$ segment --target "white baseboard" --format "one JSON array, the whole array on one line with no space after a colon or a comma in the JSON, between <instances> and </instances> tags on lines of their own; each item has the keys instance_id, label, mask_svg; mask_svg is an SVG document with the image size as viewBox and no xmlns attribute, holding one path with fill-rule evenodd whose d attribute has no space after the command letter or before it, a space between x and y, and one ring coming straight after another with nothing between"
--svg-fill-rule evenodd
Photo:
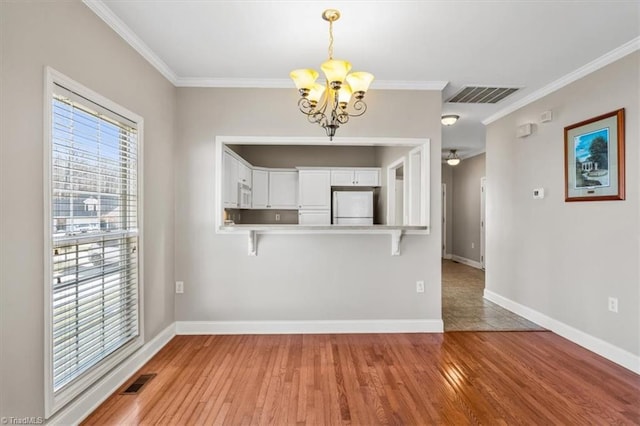
<instances>
[{"instance_id":1,"label":"white baseboard","mask_svg":"<svg viewBox=\"0 0 640 426\"><path fill-rule=\"evenodd\" d=\"M552 318L526 306L520 304L486 289L484 291L484 298L501 306L541 326L546 328L563 337L609 360L640 375L640 357L600 339Z\"/></svg>"},{"instance_id":2,"label":"white baseboard","mask_svg":"<svg viewBox=\"0 0 640 426\"><path fill-rule=\"evenodd\" d=\"M454 261L479 269L482 269L482 264L479 262L459 256L455 255L451 255L451 259Z\"/></svg>"},{"instance_id":3,"label":"white baseboard","mask_svg":"<svg viewBox=\"0 0 640 426\"><path fill-rule=\"evenodd\" d=\"M450 260L452 259L452 254L448 253L445 253L443 257L443 259Z\"/></svg>"},{"instance_id":4,"label":"white baseboard","mask_svg":"<svg viewBox=\"0 0 640 426\"><path fill-rule=\"evenodd\" d=\"M88 416L103 402L110 396L127 380L148 361L176 335L175 330L175 323L172 323L151 340L145 344L137 351L100 380L88 390L81 395L49 420L47 423L57 425L77 425Z\"/></svg>"},{"instance_id":5,"label":"white baseboard","mask_svg":"<svg viewBox=\"0 0 640 426\"><path fill-rule=\"evenodd\" d=\"M443 333L443 320L355 320L333 321L321 320L313 321L176 321L176 335L194 334L321 334L362 333Z\"/></svg>"}]
</instances>

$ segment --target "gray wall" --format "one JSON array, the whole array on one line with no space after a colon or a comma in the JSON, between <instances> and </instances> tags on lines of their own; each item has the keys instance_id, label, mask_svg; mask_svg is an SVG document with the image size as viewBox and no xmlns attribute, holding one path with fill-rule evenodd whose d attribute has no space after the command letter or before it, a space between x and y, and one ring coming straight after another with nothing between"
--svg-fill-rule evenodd
<instances>
[{"instance_id":1,"label":"gray wall","mask_svg":"<svg viewBox=\"0 0 640 426\"><path fill-rule=\"evenodd\" d=\"M487 289L636 355L640 355L639 240L640 227L639 192L640 169L639 158L639 96L640 54L636 52L489 125L487 131ZM625 201L564 202L564 127L622 107L626 108L626 175L627 195ZM528 122L536 124L533 135L523 139L515 138L517 126ZM619 297L619 313L610 313L607 308L608 296ZM539 115L546 110L553 110L553 122L539 123ZM545 199L537 200L532 199L532 189L545 187Z\"/></svg>"},{"instance_id":2,"label":"gray wall","mask_svg":"<svg viewBox=\"0 0 640 426\"><path fill-rule=\"evenodd\" d=\"M146 339L150 339L174 320L173 271L174 254L173 144L175 129L175 88L85 6L79 2L4 2L0 3L0 90L2 94L0 102L0 186L1 190L0 217L0 312L0 416L44 416L44 411L43 250L43 93L44 67L48 65L144 117L144 210L145 234L144 245L145 283L144 294Z\"/></svg>"},{"instance_id":3,"label":"gray wall","mask_svg":"<svg viewBox=\"0 0 640 426\"><path fill-rule=\"evenodd\" d=\"M270 145L272 146L240 145L233 148L246 160L254 166L277 168L285 168L311 166L322 167L377 167L375 147L371 146L353 146L349 147L341 146L308 145L296 146Z\"/></svg>"},{"instance_id":4,"label":"gray wall","mask_svg":"<svg viewBox=\"0 0 640 426\"><path fill-rule=\"evenodd\" d=\"M215 234L214 225L215 169L215 135L273 136L321 136L325 133L320 127L309 123L297 109L295 91L288 89L223 89L179 88L177 105L179 133L176 157L176 278L185 281L185 293L176 296L176 319L184 321L265 320L441 319L440 291L441 273L439 254L440 236L440 197L434 196L431 201L432 234L427 236L406 236L401 243L402 256L390 257L390 238L386 235L260 235L258 241L258 257L247 256L247 236ZM368 94L369 110L365 116L356 118L338 130L338 136L431 137L431 190L434 195L440 186L440 134L441 92L380 91ZM416 295L414 281L424 279L427 287L424 295Z\"/></svg>"},{"instance_id":5,"label":"gray wall","mask_svg":"<svg viewBox=\"0 0 640 426\"><path fill-rule=\"evenodd\" d=\"M475 261L480 263L480 238L481 228L480 224L481 212L481 203L480 180L485 174L485 153L462 160L459 164L452 168L452 179L453 183L452 194L449 194L452 199L452 239L451 254ZM451 167L446 164L442 167Z\"/></svg>"},{"instance_id":6,"label":"gray wall","mask_svg":"<svg viewBox=\"0 0 640 426\"><path fill-rule=\"evenodd\" d=\"M453 248L453 221L452 217L453 209L453 167L448 165L447 163L442 163L442 183L446 185L447 196L446 201L446 215L445 219L446 233L446 254L451 256Z\"/></svg>"}]
</instances>

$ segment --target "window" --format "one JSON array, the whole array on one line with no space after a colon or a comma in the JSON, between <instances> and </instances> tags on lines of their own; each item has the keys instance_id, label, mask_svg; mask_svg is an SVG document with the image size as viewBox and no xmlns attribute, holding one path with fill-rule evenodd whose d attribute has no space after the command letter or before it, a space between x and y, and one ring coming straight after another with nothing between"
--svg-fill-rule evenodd
<instances>
[{"instance_id":1,"label":"window","mask_svg":"<svg viewBox=\"0 0 640 426\"><path fill-rule=\"evenodd\" d=\"M48 166L45 210L47 237L47 264L45 280L46 342L45 370L46 374L47 417L80 393L142 344L141 309L139 207L139 148L142 119L52 70L48 70L47 143Z\"/></svg>"}]
</instances>

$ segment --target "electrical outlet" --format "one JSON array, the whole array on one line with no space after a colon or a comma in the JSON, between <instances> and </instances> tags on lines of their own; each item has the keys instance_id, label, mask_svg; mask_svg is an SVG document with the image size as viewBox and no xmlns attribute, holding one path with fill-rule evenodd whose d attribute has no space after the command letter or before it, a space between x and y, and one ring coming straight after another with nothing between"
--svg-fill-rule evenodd
<instances>
[{"instance_id":1,"label":"electrical outlet","mask_svg":"<svg viewBox=\"0 0 640 426\"><path fill-rule=\"evenodd\" d=\"M280 214L276 213L275 216L275 221L280 221Z\"/></svg>"},{"instance_id":2,"label":"electrical outlet","mask_svg":"<svg viewBox=\"0 0 640 426\"><path fill-rule=\"evenodd\" d=\"M424 293L425 289L425 286L424 281L417 281L416 284L416 292L419 293Z\"/></svg>"},{"instance_id":3,"label":"electrical outlet","mask_svg":"<svg viewBox=\"0 0 640 426\"><path fill-rule=\"evenodd\" d=\"M176 285L175 290L176 293L180 294L184 293L184 282L182 281L176 281Z\"/></svg>"},{"instance_id":4,"label":"electrical outlet","mask_svg":"<svg viewBox=\"0 0 640 426\"><path fill-rule=\"evenodd\" d=\"M474 249L475 248L475 244L473 241L471 244L471 248Z\"/></svg>"},{"instance_id":5,"label":"electrical outlet","mask_svg":"<svg viewBox=\"0 0 640 426\"><path fill-rule=\"evenodd\" d=\"M608 310L615 313L618 313L618 298L613 297L609 297L608 300Z\"/></svg>"}]
</instances>

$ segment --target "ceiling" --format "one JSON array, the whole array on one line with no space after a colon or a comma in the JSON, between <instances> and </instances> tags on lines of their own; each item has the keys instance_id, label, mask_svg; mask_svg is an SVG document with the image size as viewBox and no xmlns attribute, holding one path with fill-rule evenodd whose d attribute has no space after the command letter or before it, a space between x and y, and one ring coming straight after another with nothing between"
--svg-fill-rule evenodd
<instances>
[{"instance_id":1,"label":"ceiling","mask_svg":"<svg viewBox=\"0 0 640 426\"><path fill-rule=\"evenodd\" d=\"M177 86L258 87L294 87L287 74L294 68L317 68L327 57L328 25L320 16L324 9L337 8L343 16L334 24L335 58L350 60L356 70L367 70L377 76L371 88L429 89L445 87L443 97L444 102L465 85L493 85L523 88L497 104L489 105L443 103L443 112L461 115L457 124L443 129L443 150L456 147L464 158L484 150L484 120L531 97L577 70L630 42L637 49L640 32L640 0L570 1L519 0L471 1L267 1L203 1L85 0L86 4L118 32Z\"/></svg>"}]
</instances>

